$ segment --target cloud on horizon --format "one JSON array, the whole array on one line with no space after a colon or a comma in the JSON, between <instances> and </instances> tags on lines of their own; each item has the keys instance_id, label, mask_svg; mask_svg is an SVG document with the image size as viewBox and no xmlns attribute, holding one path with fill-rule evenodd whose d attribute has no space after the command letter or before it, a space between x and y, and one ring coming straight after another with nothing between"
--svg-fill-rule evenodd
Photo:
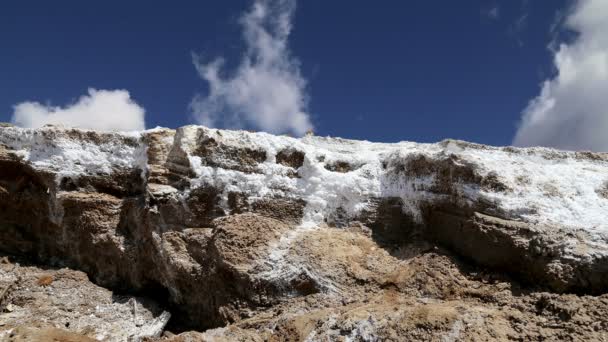
<instances>
[{"instance_id":1,"label":"cloud on horizon","mask_svg":"<svg viewBox=\"0 0 608 342\"><path fill-rule=\"evenodd\" d=\"M296 135L302 135L313 127L307 108L306 80L301 75L298 60L291 55L288 46L296 4L296 0L256 0L250 10L240 18L246 49L239 66L231 73L224 76L222 70L224 59L218 58L209 62L196 55L193 56L193 62L201 78L209 84L209 92L205 95L198 94L191 101L189 109L197 122L207 126L225 128L253 128L275 133L292 133Z\"/></svg>"},{"instance_id":2,"label":"cloud on horizon","mask_svg":"<svg viewBox=\"0 0 608 342\"><path fill-rule=\"evenodd\" d=\"M131 99L128 90L97 90L89 87L87 95L83 95L74 103L63 107L44 105L38 102L23 102L15 105L11 121L18 126L29 128L37 128L48 124L65 125L63 126L109 131L128 131L145 129L145 110Z\"/></svg>"},{"instance_id":3,"label":"cloud on horizon","mask_svg":"<svg viewBox=\"0 0 608 342\"><path fill-rule=\"evenodd\" d=\"M554 77L543 82L540 95L533 99L523 112L520 124L513 141L514 146L545 146L573 150L608 151L608 2L604 0L578 0L567 16L564 23L566 29L573 31L579 35L572 42L556 45L552 43L554 54L554 65L557 73Z\"/></svg>"}]
</instances>

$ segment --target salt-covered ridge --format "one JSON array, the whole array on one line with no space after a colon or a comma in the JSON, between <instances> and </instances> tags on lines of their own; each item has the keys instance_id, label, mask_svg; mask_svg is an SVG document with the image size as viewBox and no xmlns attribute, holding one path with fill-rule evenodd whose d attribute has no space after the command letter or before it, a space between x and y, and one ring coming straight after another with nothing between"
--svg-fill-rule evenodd
<instances>
[{"instance_id":1,"label":"salt-covered ridge","mask_svg":"<svg viewBox=\"0 0 608 342\"><path fill-rule=\"evenodd\" d=\"M196 187L203 183L222 185L226 190L244 192L253 196L286 195L304 198L308 204L303 222L317 224L340 207L353 217L365 207L369 198L394 196L401 197L406 205L403 209L417 215L417 203L423 200L432 199L434 195L417 189L430 185L434 180L432 176L419 178L397 177L382 166L406 161L413 155L422 155L431 159L452 156L477 166L482 177L492 173L512 191L494 192L463 183L463 194L473 201L483 197L493 201L513 218L524 218L533 222L558 224L600 232L608 228L605 218L608 213L608 199L601 194L608 181L608 161L605 154L558 151L544 148L499 148L448 140L437 144L423 144L408 142L389 144L311 136L298 139L261 133L219 130L188 126L178 130L178 135L196 173L192 186ZM201 158L189 153L196 148L196 136L202 129L208 137L237 148L254 148L266 151L267 159L259 165L258 174L201 165ZM276 154L285 148L304 152L304 162L298 171L299 179L285 176L287 167L276 162ZM345 173L330 171L325 166L344 161L356 169Z\"/></svg>"},{"instance_id":2,"label":"salt-covered ridge","mask_svg":"<svg viewBox=\"0 0 608 342\"><path fill-rule=\"evenodd\" d=\"M141 142L141 132L125 133L100 133L86 130L66 129L58 129L50 126L39 129L23 129L15 127L0 128L0 143L16 151L19 156L30 163L34 168L51 171L57 174L58 180L64 177L75 177L89 174L111 174L118 169L137 169L146 170L147 166L146 151L145 147Z\"/></svg>"},{"instance_id":3,"label":"salt-covered ridge","mask_svg":"<svg viewBox=\"0 0 608 342\"><path fill-rule=\"evenodd\" d=\"M32 130L13 127L0 128L0 250L58 262L84 270L105 286L155 290L161 287L167 290L172 304L184 311L179 317L217 327L239 316L244 302L250 308L266 307L271 301L316 293L346 297L350 285L317 262L316 254L332 248L330 243L323 248L322 240L342 237L345 248L325 261L342 265L355 239L367 240L363 260L374 247L390 248L420 241L449 250L485 267L507 273L555 292L606 293L608 286L608 223L608 155L535 148L492 147L451 140L433 144L406 142L389 144L310 136L300 138L187 126L174 130L161 128L131 133L109 133L53 127Z\"/></svg>"},{"instance_id":4,"label":"salt-covered ridge","mask_svg":"<svg viewBox=\"0 0 608 342\"><path fill-rule=\"evenodd\" d=\"M481 177L491 175L507 188L500 191L464 183L458 189L463 197L473 202L482 198L493 203L512 219L524 219L529 222L555 224L604 235L608 230L608 156L604 154L559 151L545 148L492 147L450 140L434 144L403 142L390 144L311 136L306 136L300 139L263 133L210 129L199 126L185 126L177 130L174 138L165 139L163 143L173 145L168 149L184 151L194 173L189 188L193 189L206 184L223 189L221 205L228 209L228 193L235 192L246 194L249 199L277 196L303 199L306 203L302 224L317 225L342 209L348 217L354 217L367 207L371 198L400 197L404 204L403 210L419 218L419 202L439 200L442 195L428 190L436 179L434 173L412 178L404 168L409 160L423 156L431 160L453 157L456 163L472 164ZM138 168L143 170L147 169L146 146L141 137L164 129L156 129L140 132L99 134L84 130L65 130L49 127L36 130L10 127L1 129L0 143L16 151L35 168L57 172L58 178L90 174L110 174L117 169ZM255 166L255 173L206 164L195 151L202 136L238 150L246 149L264 152L266 158ZM303 154L302 164L297 169L297 178L291 175L294 168L277 162L277 154L282 151L295 151ZM350 170L332 171L331 166L342 164ZM217 156L227 163L236 162L228 156Z\"/></svg>"}]
</instances>

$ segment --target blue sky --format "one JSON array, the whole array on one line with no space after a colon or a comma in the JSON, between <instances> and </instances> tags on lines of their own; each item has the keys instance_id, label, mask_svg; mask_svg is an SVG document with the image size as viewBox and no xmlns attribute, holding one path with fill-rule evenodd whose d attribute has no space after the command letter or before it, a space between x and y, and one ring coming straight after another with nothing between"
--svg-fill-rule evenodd
<instances>
[{"instance_id":1,"label":"blue sky","mask_svg":"<svg viewBox=\"0 0 608 342\"><path fill-rule=\"evenodd\" d=\"M554 53L547 48L561 29L554 26L569 13L574 1L477 0L453 1L401 1L385 0L381 2L300 0L290 22L292 29L286 37L289 68L299 72L302 110L317 134L378 141L410 140L428 142L454 138L495 145L510 145L527 104L541 93L541 83L555 76ZM124 1L85 2L79 1L30 1L8 2L0 5L0 121L11 121L15 104L36 100L43 105L64 106L75 103L89 88L128 91L131 99L145 109L146 127L163 126L174 127L197 122L190 105L196 94L205 101L210 89L193 64L193 52L201 66L220 56L226 61L219 75L228 80L242 62L248 47L241 18L252 11L253 0L164 2ZM214 115L230 115L229 111L244 109L233 103ZM255 129L269 127L246 121L241 127ZM217 126L231 126L229 122L214 120ZM224 101L235 92L228 92L219 97ZM265 5L274 0L258 0Z\"/></svg>"}]
</instances>

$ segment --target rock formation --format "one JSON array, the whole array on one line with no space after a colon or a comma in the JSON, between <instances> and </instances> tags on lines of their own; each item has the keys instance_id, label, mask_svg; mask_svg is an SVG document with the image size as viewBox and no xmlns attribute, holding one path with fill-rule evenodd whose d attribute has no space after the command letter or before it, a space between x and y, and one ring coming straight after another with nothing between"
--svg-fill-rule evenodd
<instances>
[{"instance_id":1,"label":"rock formation","mask_svg":"<svg viewBox=\"0 0 608 342\"><path fill-rule=\"evenodd\" d=\"M84 271L95 286L81 275L83 289L102 286L124 296L144 296L172 314L170 322L161 309L148 309L140 326L118 328L102 318L85 326L65 326L65 317L47 319L44 326L36 325L36 309L28 319L7 317L9 299L24 295L24 284L5 286L8 300L1 301L0 334L9 338L55 333L110 340L153 338L176 341L287 340L325 341L542 339L563 340L608 339L608 195L608 154L557 151L543 148L498 148L451 140L433 144L402 143L386 144L309 136L299 139L273 135L187 126L174 130L160 128L134 133L109 133L53 127L34 130L0 126L0 253L60 272ZM90 301L108 302L107 296L92 296ZM116 313L125 304L115 299Z\"/></svg>"}]
</instances>

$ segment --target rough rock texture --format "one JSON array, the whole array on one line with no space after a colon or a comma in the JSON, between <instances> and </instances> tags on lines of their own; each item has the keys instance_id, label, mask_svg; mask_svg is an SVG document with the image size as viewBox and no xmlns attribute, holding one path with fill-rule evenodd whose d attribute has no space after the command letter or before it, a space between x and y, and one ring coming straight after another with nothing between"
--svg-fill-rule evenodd
<instances>
[{"instance_id":1,"label":"rough rock texture","mask_svg":"<svg viewBox=\"0 0 608 342\"><path fill-rule=\"evenodd\" d=\"M305 239L316 241L309 246L315 250L310 256L323 274L341 285L338 289L290 298L275 306L228 326L200 333L188 332L162 341L408 341L459 341L510 340L533 341L543 340L560 341L602 341L608 338L608 320L605 315L608 309L608 296L582 296L544 292L525 287L501 275L468 266L443 249L423 244L405 245L389 254L360 233L330 229Z\"/></svg>"},{"instance_id":2,"label":"rough rock texture","mask_svg":"<svg viewBox=\"0 0 608 342\"><path fill-rule=\"evenodd\" d=\"M163 312L159 306L148 299L114 294L108 290L92 284L83 272L66 269L43 269L33 266L21 264L4 256L0 261L0 340L5 341L91 341L95 340L114 341L140 341L146 338L159 338L170 317L169 312Z\"/></svg>"},{"instance_id":3,"label":"rough rock texture","mask_svg":"<svg viewBox=\"0 0 608 342\"><path fill-rule=\"evenodd\" d=\"M172 331L199 330L171 337L168 331L163 338L176 341L201 340L477 340L502 339L607 340L608 286L608 199L605 193L608 176L608 155L543 149L496 148L450 140L435 144L398 143L382 144L310 136L300 139L239 131L223 131L188 125L177 130L155 129L137 133L108 133L51 127L32 130L0 126L0 252L27 258L37 264L83 270L97 285L121 292L151 297L173 314L167 328ZM13 321L15 340L70 333L99 337L82 331L58 331L58 323L39 325L34 310L19 326ZM107 340L124 340L131 328L124 328L124 333L108 335ZM111 319L102 317L97 326L111 325ZM84 281L77 288L94 286ZM60 308L61 301L48 304Z\"/></svg>"}]
</instances>

